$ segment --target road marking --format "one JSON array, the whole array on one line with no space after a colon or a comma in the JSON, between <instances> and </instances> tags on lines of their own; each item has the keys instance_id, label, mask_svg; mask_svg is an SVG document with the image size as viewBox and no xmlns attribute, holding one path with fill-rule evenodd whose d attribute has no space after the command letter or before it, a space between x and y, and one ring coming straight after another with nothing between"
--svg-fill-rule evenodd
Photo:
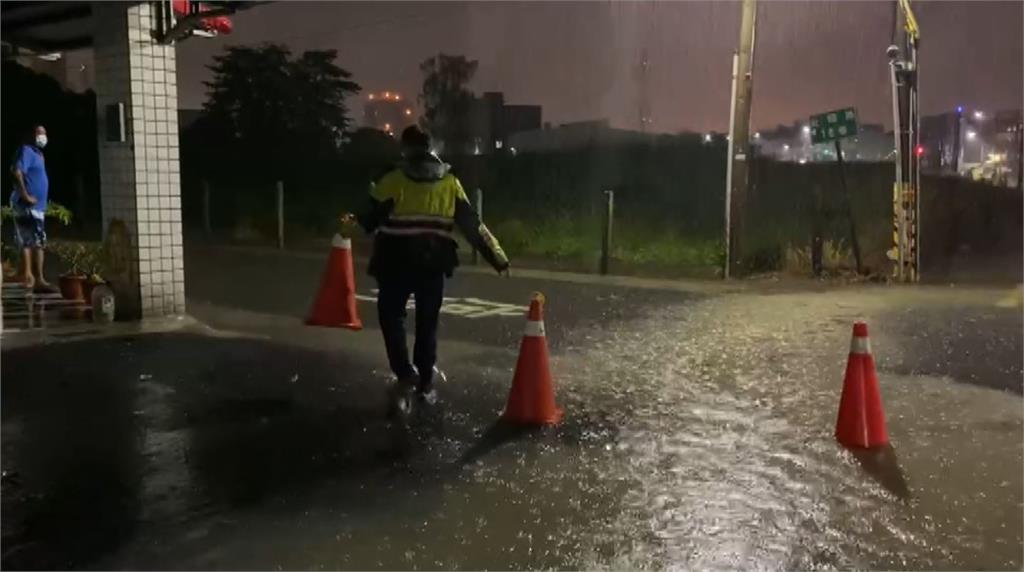
<instances>
[{"instance_id":1,"label":"road marking","mask_svg":"<svg viewBox=\"0 0 1024 572\"><path fill-rule=\"evenodd\" d=\"M1024 299L1024 287L1020 286L1012 290L1003 298L996 302L995 306L1002 308L1017 308L1022 306L1022 299Z\"/></svg>"},{"instance_id":2,"label":"road marking","mask_svg":"<svg viewBox=\"0 0 1024 572\"><path fill-rule=\"evenodd\" d=\"M456 297L443 297L441 313L459 316L474 319L489 317L523 317L528 310L528 306L524 306L480 299L473 297L460 298ZM373 289L373 295L355 294L357 300L376 302L377 289ZM414 295L407 304L407 309L415 309L415 300Z\"/></svg>"}]
</instances>

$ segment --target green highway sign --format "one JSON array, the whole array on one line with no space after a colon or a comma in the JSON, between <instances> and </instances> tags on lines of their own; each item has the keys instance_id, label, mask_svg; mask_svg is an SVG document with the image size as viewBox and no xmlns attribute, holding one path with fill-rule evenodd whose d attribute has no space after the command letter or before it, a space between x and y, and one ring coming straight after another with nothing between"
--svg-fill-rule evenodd
<instances>
[{"instance_id":1,"label":"green highway sign","mask_svg":"<svg viewBox=\"0 0 1024 572\"><path fill-rule=\"evenodd\" d=\"M846 108L817 115L811 116L810 120L811 140L813 144L826 143L856 135L857 131L857 123L856 112L854 108Z\"/></svg>"}]
</instances>

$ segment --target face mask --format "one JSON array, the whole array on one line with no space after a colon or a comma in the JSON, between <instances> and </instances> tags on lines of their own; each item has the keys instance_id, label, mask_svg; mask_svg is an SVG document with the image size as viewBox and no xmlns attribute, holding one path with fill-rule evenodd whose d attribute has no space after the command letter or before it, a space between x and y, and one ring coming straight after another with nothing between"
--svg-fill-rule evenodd
<instances>
[{"instance_id":1,"label":"face mask","mask_svg":"<svg viewBox=\"0 0 1024 572\"><path fill-rule=\"evenodd\" d=\"M41 134L36 136L35 141L36 145L41 149L47 145L48 140L46 135Z\"/></svg>"}]
</instances>

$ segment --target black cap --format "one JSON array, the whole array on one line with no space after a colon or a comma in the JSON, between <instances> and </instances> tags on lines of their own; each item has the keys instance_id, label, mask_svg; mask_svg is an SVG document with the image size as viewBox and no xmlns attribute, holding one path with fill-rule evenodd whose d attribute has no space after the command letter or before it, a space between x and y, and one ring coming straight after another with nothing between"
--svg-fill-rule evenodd
<instances>
[{"instance_id":1,"label":"black cap","mask_svg":"<svg viewBox=\"0 0 1024 572\"><path fill-rule=\"evenodd\" d=\"M403 130L400 141L402 146L417 150L428 151L431 146L431 137L428 133L416 125L412 125Z\"/></svg>"}]
</instances>

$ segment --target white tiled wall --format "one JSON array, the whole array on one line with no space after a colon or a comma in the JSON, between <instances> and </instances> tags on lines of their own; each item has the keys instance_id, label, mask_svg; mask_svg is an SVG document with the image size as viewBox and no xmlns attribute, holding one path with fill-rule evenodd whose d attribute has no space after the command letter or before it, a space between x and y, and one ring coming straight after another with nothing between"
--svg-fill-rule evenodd
<instances>
[{"instance_id":1,"label":"white tiled wall","mask_svg":"<svg viewBox=\"0 0 1024 572\"><path fill-rule=\"evenodd\" d=\"M132 292L138 293L138 306L143 317L179 314L185 312L177 111L175 47L157 44L151 37L155 22L150 3L132 4L94 2L96 71L98 116L101 122L100 157L104 227L115 217L125 221L132 234L133 276ZM103 125L106 106L113 103L124 103L126 112L127 142L108 143Z\"/></svg>"}]
</instances>

